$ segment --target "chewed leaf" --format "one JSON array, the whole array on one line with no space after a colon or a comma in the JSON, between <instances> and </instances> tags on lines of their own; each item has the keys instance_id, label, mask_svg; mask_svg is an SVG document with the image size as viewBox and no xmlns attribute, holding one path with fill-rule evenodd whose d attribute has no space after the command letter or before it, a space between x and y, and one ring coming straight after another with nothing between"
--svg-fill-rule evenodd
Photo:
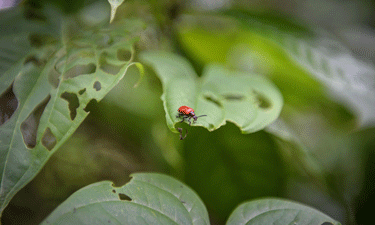
<instances>
[{"instance_id":1,"label":"chewed leaf","mask_svg":"<svg viewBox=\"0 0 375 225\"><path fill-rule=\"evenodd\" d=\"M262 224L309 224L324 225L328 224L333 225L339 225L341 224L323 213L313 208L297 203L289 201L278 199L274 199L266 199L256 200L244 203L237 207L231 215L228 220L226 224L229 225L238 225L245 224L249 225Z\"/></svg>"},{"instance_id":2,"label":"chewed leaf","mask_svg":"<svg viewBox=\"0 0 375 225\"><path fill-rule=\"evenodd\" d=\"M182 119L176 118L177 110L180 106L186 105L194 109L197 116L202 115L208 115L198 119L195 125L202 126L211 131L217 129L228 121L232 122L238 126L245 133L255 132L262 129L273 121L279 116L283 103L282 97L275 85L265 78L259 75L228 70L221 66L217 65L210 65L206 67L201 78L198 78L192 67L186 59L172 53L160 52L146 52L140 55L141 59L150 64L155 70L162 82L164 91L162 98L166 112L167 124L172 131L177 132L174 125Z\"/></svg>"},{"instance_id":3,"label":"chewed leaf","mask_svg":"<svg viewBox=\"0 0 375 225\"><path fill-rule=\"evenodd\" d=\"M114 26L110 29L86 31L61 45L48 43L44 46L39 46L3 74L0 80L8 80L8 85L0 84L0 96L8 102L4 105L17 108L3 114L0 126L0 176L1 180L0 193L0 206L2 211L14 195L33 178L57 149L71 136L88 114L88 107L92 101L100 101L124 76L129 66L133 64L131 58L122 57L128 52L133 53L134 35L143 29L143 25L137 21L128 21L127 26L120 25ZM103 61L109 63L103 69ZM136 64L137 67L142 69L141 65Z\"/></svg>"},{"instance_id":4,"label":"chewed leaf","mask_svg":"<svg viewBox=\"0 0 375 225\"><path fill-rule=\"evenodd\" d=\"M277 119L282 108L283 100L281 95L277 88L268 80L260 75L250 74L227 70L221 66L215 65L207 67L202 78L202 82L197 107L197 111L208 115L212 112L217 112L216 118L223 118L221 121L213 122L215 128L225 124L224 120L234 122L245 133L255 132L262 129L273 121ZM210 99L216 99L216 102L212 100Z\"/></svg>"},{"instance_id":5,"label":"chewed leaf","mask_svg":"<svg viewBox=\"0 0 375 225\"><path fill-rule=\"evenodd\" d=\"M168 176L160 174L154 174L140 173L132 175L132 181L121 187L113 187L110 182L106 181L93 184L81 189L75 193L59 206L42 224L137 224L184 224L209 225L209 220L207 210L197 194L184 184Z\"/></svg>"}]
</instances>

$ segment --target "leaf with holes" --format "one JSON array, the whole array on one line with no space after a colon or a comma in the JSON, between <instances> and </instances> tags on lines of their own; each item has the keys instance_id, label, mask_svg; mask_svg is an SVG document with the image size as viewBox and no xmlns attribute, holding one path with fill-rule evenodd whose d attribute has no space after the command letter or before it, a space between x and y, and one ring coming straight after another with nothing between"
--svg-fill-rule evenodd
<instances>
[{"instance_id":1,"label":"leaf with holes","mask_svg":"<svg viewBox=\"0 0 375 225\"><path fill-rule=\"evenodd\" d=\"M75 193L64 202L50 215L45 220L42 224L143 224L180 224L209 225L209 220L207 210L197 194L184 184L166 175L151 173L140 173L132 175L131 181L122 187L113 187L110 181L105 181L93 184L81 189Z\"/></svg>"},{"instance_id":2,"label":"leaf with holes","mask_svg":"<svg viewBox=\"0 0 375 225\"><path fill-rule=\"evenodd\" d=\"M233 225L246 224L250 225L261 224L295 224L328 225L340 225L340 223L334 220L328 216L321 212L313 208L297 203L289 201L278 199L272 199L266 199L256 200L244 203L237 207L233 212L229 218L226 224L229 225Z\"/></svg>"},{"instance_id":3,"label":"leaf with holes","mask_svg":"<svg viewBox=\"0 0 375 225\"><path fill-rule=\"evenodd\" d=\"M26 13L19 6L10 10L2 10L0 14L1 27L0 46L0 87L5 86L9 86L13 79L6 78L11 74L3 75L12 67L29 53L31 49L41 47L47 43L54 42L56 37L60 34L60 23L61 17L59 11L48 9L43 13L35 11L29 15L25 16ZM53 14L55 21L52 21L44 19L45 16L49 16L49 14ZM39 60L30 55L27 60L36 62Z\"/></svg>"},{"instance_id":4,"label":"leaf with holes","mask_svg":"<svg viewBox=\"0 0 375 225\"><path fill-rule=\"evenodd\" d=\"M180 106L188 106L194 109L197 116L202 115L208 115L197 120L196 124L204 127L211 131L217 129L228 121L232 122L238 126L244 133L251 133L262 129L273 121L279 116L283 103L282 97L276 86L265 78L259 75L248 73L243 73L236 71L231 71L219 65L210 65L206 67L201 78L198 78L190 63L184 58L173 53L161 52L145 52L139 56L144 61L152 66L163 83L163 88L164 92L162 96L168 126L173 132L178 132L174 126L182 119L176 118L177 112Z\"/></svg>"},{"instance_id":5,"label":"leaf with holes","mask_svg":"<svg viewBox=\"0 0 375 225\"><path fill-rule=\"evenodd\" d=\"M2 105L9 106L13 111L5 112L6 116L2 117L0 129L0 172L1 176L0 199L1 212L2 212L13 196L35 176L51 156L73 133L89 113L90 105L93 101L100 101L125 75L127 68L131 65L133 44L136 40L135 36L143 29L143 24L138 21L123 21L122 23L100 30L86 30L72 39L66 39L63 45L49 44L36 48L25 58L6 71L1 78L8 81L8 86L1 85L0 99L5 101Z\"/></svg>"}]
</instances>

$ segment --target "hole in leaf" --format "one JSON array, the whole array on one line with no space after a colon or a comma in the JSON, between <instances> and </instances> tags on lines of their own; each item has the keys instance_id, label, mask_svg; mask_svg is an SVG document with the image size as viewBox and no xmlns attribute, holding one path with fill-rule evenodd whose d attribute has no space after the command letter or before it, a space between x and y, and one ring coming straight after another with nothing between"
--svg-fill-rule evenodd
<instances>
[{"instance_id":1,"label":"hole in leaf","mask_svg":"<svg viewBox=\"0 0 375 225\"><path fill-rule=\"evenodd\" d=\"M85 112L90 112L96 108L97 101L95 100L97 99L91 99L84 109Z\"/></svg>"},{"instance_id":2,"label":"hole in leaf","mask_svg":"<svg viewBox=\"0 0 375 225\"><path fill-rule=\"evenodd\" d=\"M101 89L101 83L98 81L97 81L93 84L93 87L96 91L100 91Z\"/></svg>"},{"instance_id":3,"label":"hole in leaf","mask_svg":"<svg viewBox=\"0 0 375 225\"><path fill-rule=\"evenodd\" d=\"M37 34L30 34L28 37L29 41L31 46L34 47L38 48L44 45L44 44L46 40L43 39L46 39L42 36Z\"/></svg>"},{"instance_id":4,"label":"hole in leaf","mask_svg":"<svg viewBox=\"0 0 375 225\"><path fill-rule=\"evenodd\" d=\"M71 120L74 120L77 114L77 111L76 111L79 106L79 100L76 94L75 93L71 93L65 92L60 97L69 102L68 106L69 106Z\"/></svg>"},{"instance_id":5,"label":"hole in leaf","mask_svg":"<svg viewBox=\"0 0 375 225\"><path fill-rule=\"evenodd\" d=\"M37 105L34 109L26 119L26 120L22 122L20 129L23 137L24 142L28 148L33 148L36 146L37 130L39 125L40 119L51 97L49 94L39 105Z\"/></svg>"},{"instance_id":6,"label":"hole in leaf","mask_svg":"<svg viewBox=\"0 0 375 225\"><path fill-rule=\"evenodd\" d=\"M114 193L116 193L116 190L114 189L111 191Z\"/></svg>"},{"instance_id":7,"label":"hole in leaf","mask_svg":"<svg viewBox=\"0 0 375 225\"><path fill-rule=\"evenodd\" d=\"M229 94L227 95L223 95L223 97L227 100L231 101L232 100L243 100L245 97L241 95L237 95L233 94L234 95Z\"/></svg>"},{"instance_id":8,"label":"hole in leaf","mask_svg":"<svg viewBox=\"0 0 375 225\"><path fill-rule=\"evenodd\" d=\"M34 55L30 55L32 56L28 56L24 61L24 65L28 63L32 63L37 66L41 66L43 63Z\"/></svg>"},{"instance_id":9,"label":"hole in leaf","mask_svg":"<svg viewBox=\"0 0 375 225\"><path fill-rule=\"evenodd\" d=\"M121 200L128 201L132 201L132 199L128 196L122 193L117 194L119 195L119 199Z\"/></svg>"},{"instance_id":10,"label":"hole in leaf","mask_svg":"<svg viewBox=\"0 0 375 225\"><path fill-rule=\"evenodd\" d=\"M55 146L57 142L56 138L52 132L51 131L49 127L47 127L46 130L45 130L41 140L43 146L47 148L49 151L53 149Z\"/></svg>"},{"instance_id":11,"label":"hole in leaf","mask_svg":"<svg viewBox=\"0 0 375 225\"><path fill-rule=\"evenodd\" d=\"M48 80L51 85L56 89L59 85L60 81L60 78L61 74L57 72L57 71L53 66L49 72L48 76Z\"/></svg>"},{"instance_id":12,"label":"hole in leaf","mask_svg":"<svg viewBox=\"0 0 375 225\"><path fill-rule=\"evenodd\" d=\"M13 82L12 85L9 87L1 94L0 99L0 126L10 119L16 110L18 106L18 101L12 89L13 89Z\"/></svg>"},{"instance_id":13,"label":"hole in leaf","mask_svg":"<svg viewBox=\"0 0 375 225\"><path fill-rule=\"evenodd\" d=\"M100 69L109 74L114 75L118 74L121 69L124 65L125 64L119 65L114 65L107 62L106 57L110 57L108 55L108 53L104 53L102 54L101 54L99 62L100 66Z\"/></svg>"},{"instance_id":14,"label":"hole in leaf","mask_svg":"<svg viewBox=\"0 0 375 225\"><path fill-rule=\"evenodd\" d=\"M96 71L96 67L95 64L91 63L87 65L77 65L68 70L65 75L65 79L68 79L76 77L80 75L86 75L94 73Z\"/></svg>"},{"instance_id":15,"label":"hole in leaf","mask_svg":"<svg viewBox=\"0 0 375 225\"><path fill-rule=\"evenodd\" d=\"M105 61L106 62L102 62L100 66L100 69L109 74L114 75L118 74L121 69L124 66L122 65L118 66L111 64L110 64Z\"/></svg>"},{"instance_id":16,"label":"hole in leaf","mask_svg":"<svg viewBox=\"0 0 375 225\"><path fill-rule=\"evenodd\" d=\"M131 59L132 55L131 51L124 49L119 49L117 52L117 56L118 60L123 61L129 61Z\"/></svg>"},{"instance_id":17,"label":"hole in leaf","mask_svg":"<svg viewBox=\"0 0 375 225\"><path fill-rule=\"evenodd\" d=\"M254 96L256 100L255 101L255 102L260 108L265 109L270 108L271 106L271 102L263 95L258 92L254 91L253 92Z\"/></svg>"},{"instance_id":18,"label":"hole in leaf","mask_svg":"<svg viewBox=\"0 0 375 225\"><path fill-rule=\"evenodd\" d=\"M24 14L25 19L29 20L33 20L46 21L47 19L48 18L44 15L43 14L41 8L42 10L42 6L41 3L33 2L25 2L25 9L23 14Z\"/></svg>"},{"instance_id":19,"label":"hole in leaf","mask_svg":"<svg viewBox=\"0 0 375 225\"><path fill-rule=\"evenodd\" d=\"M180 4L176 2L174 3L170 6L168 8L167 14L170 19L172 20L176 19L181 12L182 8L181 4Z\"/></svg>"},{"instance_id":20,"label":"hole in leaf","mask_svg":"<svg viewBox=\"0 0 375 225\"><path fill-rule=\"evenodd\" d=\"M333 223L329 222L324 222L324 223L320 225L333 225Z\"/></svg>"},{"instance_id":21,"label":"hole in leaf","mask_svg":"<svg viewBox=\"0 0 375 225\"><path fill-rule=\"evenodd\" d=\"M219 107L222 108L223 107L222 103L215 99L210 96L205 95L204 98L208 101L212 102L213 103Z\"/></svg>"},{"instance_id":22,"label":"hole in leaf","mask_svg":"<svg viewBox=\"0 0 375 225\"><path fill-rule=\"evenodd\" d=\"M86 88L83 89L78 92L80 96L81 95L84 94L86 92Z\"/></svg>"}]
</instances>

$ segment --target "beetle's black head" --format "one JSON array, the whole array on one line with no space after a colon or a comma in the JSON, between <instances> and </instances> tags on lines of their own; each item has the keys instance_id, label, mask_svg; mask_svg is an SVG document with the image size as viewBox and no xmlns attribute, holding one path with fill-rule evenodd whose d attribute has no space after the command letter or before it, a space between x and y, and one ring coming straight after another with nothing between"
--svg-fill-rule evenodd
<instances>
[{"instance_id":1,"label":"beetle's black head","mask_svg":"<svg viewBox=\"0 0 375 225\"><path fill-rule=\"evenodd\" d=\"M193 118L195 122L198 118L199 117L207 116L208 115L204 115L196 116L194 114Z\"/></svg>"}]
</instances>

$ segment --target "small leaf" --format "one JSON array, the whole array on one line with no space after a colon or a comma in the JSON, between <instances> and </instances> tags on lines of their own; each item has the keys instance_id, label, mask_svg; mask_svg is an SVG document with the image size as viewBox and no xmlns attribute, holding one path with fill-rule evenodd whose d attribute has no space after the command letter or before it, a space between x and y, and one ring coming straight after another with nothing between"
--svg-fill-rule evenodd
<instances>
[{"instance_id":1,"label":"small leaf","mask_svg":"<svg viewBox=\"0 0 375 225\"><path fill-rule=\"evenodd\" d=\"M155 174L139 173L132 175L132 181L121 187L113 187L109 181L105 181L93 184L81 189L75 193L59 206L42 224L136 224L196 224L209 225L209 220L207 210L197 194L184 184L168 176L160 174Z\"/></svg>"},{"instance_id":2,"label":"small leaf","mask_svg":"<svg viewBox=\"0 0 375 225\"><path fill-rule=\"evenodd\" d=\"M117 8L125 1L123 0L108 0L109 4L110 2L111 8L111 15L110 22L111 24L115 16Z\"/></svg>"},{"instance_id":3,"label":"small leaf","mask_svg":"<svg viewBox=\"0 0 375 225\"><path fill-rule=\"evenodd\" d=\"M195 110L196 115L208 115L199 119L196 124L204 127L211 131L217 129L228 121L230 121L237 125L241 129L243 133L251 133L262 129L276 119L279 115L283 104L283 100L281 95L277 88L272 83L262 76L250 73L243 73L236 71L231 71L219 65L210 65L206 67L201 78L198 77L189 62L184 58L172 53L162 52L145 52L140 55L141 58L152 66L163 83L163 88L164 92L162 96L168 126L173 132L178 132L173 126L181 120L176 117L178 107L185 105L190 107Z\"/></svg>"},{"instance_id":4,"label":"small leaf","mask_svg":"<svg viewBox=\"0 0 375 225\"><path fill-rule=\"evenodd\" d=\"M271 199L266 199L256 200L244 203L237 207L233 212L229 218L226 224L229 225L238 225L245 224L249 225L276 224L291 224L296 225L300 224L307 225L318 225L327 224L340 225L340 223L334 220L328 216L317 210L313 208L297 203L289 201L278 199Z\"/></svg>"}]
</instances>

